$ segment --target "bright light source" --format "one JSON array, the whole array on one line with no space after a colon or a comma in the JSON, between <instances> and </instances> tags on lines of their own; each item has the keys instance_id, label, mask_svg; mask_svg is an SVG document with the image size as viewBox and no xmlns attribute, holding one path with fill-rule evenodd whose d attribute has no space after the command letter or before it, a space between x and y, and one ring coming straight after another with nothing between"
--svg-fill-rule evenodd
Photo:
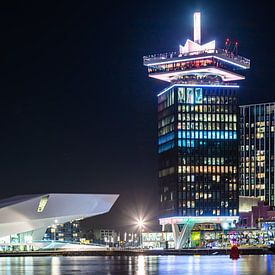
<instances>
[{"instance_id":1,"label":"bright light source","mask_svg":"<svg viewBox=\"0 0 275 275\"><path fill-rule=\"evenodd\" d=\"M223 224L222 222L222 227L224 230L228 230L229 228L229 223L228 222L224 222Z\"/></svg>"},{"instance_id":2,"label":"bright light source","mask_svg":"<svg viewBox=\"0 0 275 275\"><path fill-rule=\"evenodd\" d=\"M145 224L143 219L139 218L138 220L137 218L137 225L139 228L143 228Z\"/></svg>"}]
</instances>

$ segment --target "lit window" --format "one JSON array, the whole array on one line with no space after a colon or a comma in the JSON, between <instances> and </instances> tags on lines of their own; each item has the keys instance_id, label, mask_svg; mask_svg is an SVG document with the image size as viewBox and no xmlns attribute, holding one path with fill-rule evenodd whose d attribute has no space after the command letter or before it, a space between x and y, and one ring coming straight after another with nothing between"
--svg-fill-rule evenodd
<instances>
[{"instance_id":1,"label":"lit window","mask_svg":"<svg viewBox=\"0 0 275 275\"><path fill-rule=\"evenodd\" d=\"M44 209L48 201L49 197L49 195L45 196L43 196L40 200L37 210L37 212L43 212Z\"/></svg>"}]
</instances>

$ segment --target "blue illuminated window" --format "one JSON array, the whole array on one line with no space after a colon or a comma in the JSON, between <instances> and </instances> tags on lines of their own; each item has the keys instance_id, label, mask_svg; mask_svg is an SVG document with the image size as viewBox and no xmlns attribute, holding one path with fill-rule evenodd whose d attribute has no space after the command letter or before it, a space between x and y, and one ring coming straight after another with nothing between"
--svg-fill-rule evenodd
<instances>
[{"instance_id":1,"label":"blue illuminated window","mask_svg":"<svg viewBox=\"0 0 275 275\"><path fill-rule=\"evenodd\" d=\"M159 136L158 143L160 145L173 139L174 139L174 132L173 132L166 134L160 137Z\"/></svg>"},{"instance_id":2,"label":"blue illuminated window","mask_svg":"<svg viewBox=\"0 0 275 275\"><path fill-rule=\"evenodd\" d=\"M184 131L180 130L178 133L178 137L180 138L203 139L237 139L237 132L235 131ZM187 146L188 148L188 145Z\"/></svg>"},{"instance_id":3,"label":"blue illuminated window","mask_svg":"<svg viewBox=\"0 0 275 275\"><path fill-rule=\"evenodd\" d=\"M172 141L169 142L159 146L158 153L163 153L161 152L167 151L173 148L174 148L174 142Z\"/></svg>"}]
</instances>

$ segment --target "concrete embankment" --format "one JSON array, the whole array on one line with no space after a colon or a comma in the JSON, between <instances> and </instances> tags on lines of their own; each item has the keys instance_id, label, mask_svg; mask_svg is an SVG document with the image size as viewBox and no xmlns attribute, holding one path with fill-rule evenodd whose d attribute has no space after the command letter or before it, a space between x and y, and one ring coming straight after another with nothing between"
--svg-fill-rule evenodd
<instances>
[{"instance_id":1,"label":"concrete embankment","mask_svg":"<svg viewBox=\"0 0 275 275\"><path fill-rule=\"evenodd\" d=\"M57 250L39 251L17 252L1 252L0 257L37 256L135 256L142 255L146 256L155 255L155 256L160 255L230 255L230 249L193 249L171 250L130 250L112 249L107 250L98 250L100 251L92 250L79 251ZM244 248L246 249L239 248L240 255L255 255L272 254L271 250L267 248Z\"/></svg>"}]
</instances>

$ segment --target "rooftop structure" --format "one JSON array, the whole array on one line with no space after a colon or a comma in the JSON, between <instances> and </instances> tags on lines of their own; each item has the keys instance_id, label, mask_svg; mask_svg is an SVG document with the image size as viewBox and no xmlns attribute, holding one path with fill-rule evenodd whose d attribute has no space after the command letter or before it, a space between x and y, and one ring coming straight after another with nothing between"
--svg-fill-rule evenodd
<instances>
[{"instance_id":1,"label":"rooftop structure","mask_svg":"<svg viewBox=\"0 0 275 275\"><path fill-rule=\"evenodd\" d=\"M185 45L179 45L179 52L171 52L144 56L143 61L144 65L148 67L148 71L149 77L172 83L180 83L213 84L218 84L241 80L245 78L239 72L240 70L249 69L250 67L250 60L238 55L227 48L223 49L216 48L215 40L202 45L200 44L201 40L200 29L200 13L194 13L194 41L187 39Z\"/></svg>"}]
</instances>

